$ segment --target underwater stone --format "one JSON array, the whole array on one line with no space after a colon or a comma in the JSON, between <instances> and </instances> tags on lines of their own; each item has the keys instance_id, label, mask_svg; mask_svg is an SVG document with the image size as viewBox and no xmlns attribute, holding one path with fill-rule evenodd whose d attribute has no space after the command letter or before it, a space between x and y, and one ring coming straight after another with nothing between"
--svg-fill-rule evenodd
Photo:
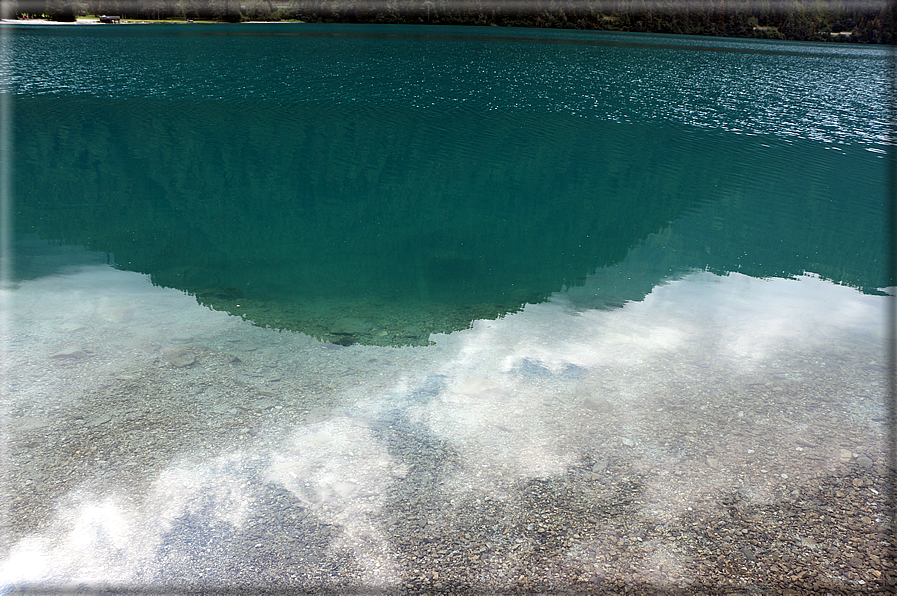
<instances>
[{"instance_id":1,"label":"underwater stone","mask_svg":"<svg viewBox=\"0 0 897 596\"><path fill-rule=\"evenodd\" d=\"M353 335L369 333L373 326L371 323L352 317L345 317L337 321L331 326L330 333L336 335Z\"/></svg>"},{"instance_id":2,"label":"underwater stone","mask_svg":"<svg viewBox=\"0 0 897 596\"><path fill-rule=\"evenodd\" d=\"M111 421L112 419L111 415L105 413L101 413L85 421L86 426L97 426L105 424Z\"/></svg>"},{"instance_id":3,"label":"underwater stone","mask_svg":"<svg viewBox=\"0 0 897 596\"><path fill-rule=\"evenodd\" d=\"M12 421L13 425L17 430L24 431L29 431L44 428L50 425L47 422L30 416L25 416Z\"/></svg>"},{"instance_id":4,"label":"underwater stone","mask_svg":"<svg viewBox=\"0 0 897 596\"><path fill-rule=\"evenodd\" d=\"M582 403L582 407L591 410L601 412L606 412L612 410L613 408L612 404L602 397L596 395L594 396L585 398Z\"/></svg>"},{"instance_id":5,"label":"underwater stone","mask_svg":"<svg viewBox=\"0 0 897 596\"><path fill-rule=\"evenodd\" d=\"M91 354L77 346L70 346L51 355L50 357L56 359L66 359L68 358L75 359L88 358Z\"/></svg>"},{"instance_id":6,"label":"underwater stone","mask_svg":"<svg viewBox=\"0 0 897 596\"><path fill-rule=\"evenodd\" d=\"M166 362L177 368L187 367L195 362L195 357L191 352L186 349L169 349L162 352L162 359Z\"/></svg>"},{"instance_id":7,"label":"underwater stone","mask_svg":"<svg viewBox=\"0 0 897 596\"><path fill-rule=\"evenodd\" d=\"M333 492L340 498L346 498L352 495L356 490L357 486L355 483L344 481L338 481L331 485Z\"/></svg>"}]
</instances>

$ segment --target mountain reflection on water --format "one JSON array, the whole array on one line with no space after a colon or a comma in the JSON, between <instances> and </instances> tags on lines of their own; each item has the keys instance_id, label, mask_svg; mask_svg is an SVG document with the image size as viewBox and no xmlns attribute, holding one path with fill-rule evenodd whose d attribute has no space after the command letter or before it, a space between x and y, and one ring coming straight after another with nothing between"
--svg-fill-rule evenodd
<instances>
[{"instance_id":1,"label":"mountain reflection on water","mask_svg":"<svg viewBox=\"0 0 897 596\"><path fill-rule=\"evenodd\" d=\"M243 87L233 88L233 98L135 98L77 91L61 102L55 93L21 96L15 106L17 234L106 253L117 268L148 274L155 284L194 294L200 303L271 328L293 330L342 344L426 345L431 334L466 329L473 320L500 317L568 288L589 285L582 304L601 308L641 299L657 284L696 269L788 278L809 272L868 292L884 287L883 160L863 146L787 136L757 135L674 122L618 121L601 115L623 101L612 89L604 89L590 115L521 110L521 96L506 106L422 107L385 84L400 74L383 69L376 96L362 103L343 100L338 87L283 101L276 90L257 100L246 99ZM18 248L20 277L35 276L38 257L23 243ZM279 70L262 76L276 89ZM547 89L533 84L534 99Z\"/></svg>"}]
</instances>

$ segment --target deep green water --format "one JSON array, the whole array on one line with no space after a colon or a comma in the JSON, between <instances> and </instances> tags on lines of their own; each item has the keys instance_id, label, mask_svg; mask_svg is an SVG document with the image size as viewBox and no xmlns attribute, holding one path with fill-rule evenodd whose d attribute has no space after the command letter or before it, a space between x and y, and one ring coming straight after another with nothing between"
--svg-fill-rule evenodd
<instances>
[{"instance_id":1,"label":"deep green water","mask_svg":"<svg viewBox=\"0 0 897 596\"><path fill-rule=\"evenodd\" d=\"M17 276L30 279L53 271L35 239L102 252L115 267L148 274L153 283L189 292L206 306L244 316L260 325L299 331L340 343L426 344L430 333L467 328L472 320L497 317L598 278L582 306L606 308L641 299L658 284L696 269L788 278L808 272L870 293L892 284L885 272L886 49L609 33L479 29L281 25L214 26L16 28L13 37L15 215Z\"/></svg>"}]
</instances>

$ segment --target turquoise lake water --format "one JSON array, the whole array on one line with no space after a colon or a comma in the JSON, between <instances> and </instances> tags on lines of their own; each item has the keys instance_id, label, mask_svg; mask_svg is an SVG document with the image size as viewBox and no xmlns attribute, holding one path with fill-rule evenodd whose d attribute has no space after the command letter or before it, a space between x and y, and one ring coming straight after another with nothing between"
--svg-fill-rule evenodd
<instances>
[{"instance_id":1,"label":"turquoise lake water","mask_svg":"<svg viewBox=\"0 0 897 596\"><path fill-rule=\"evenodd\" d=\"M14 269L3 290L6 528L0 586L254 587L347 590L470 590L697 589L730 577L740 589L782 589L796 571L771 572L763 558L787 549L829 589L867 589L882 575L872 559L850 562L874 533L850 535L846 527L884 528L885 317L894 283L888 272L888 49L853 45L499 28L242 24L158 26L18 26L7 28ZM704 566L705 528L742 521L746 531L715 545ZM868 517L846 524L799 516L827 508ZM840 481L869 497L865 509L835 500ZM765 519L791 532L787 541L762 532Z\"/></svg>"},{"instance_id":2,"label":"turquoise lake water","mask_svg":"<svg viewBox=\"0 0 897 596\"><path fill-rule=\"evenodd\" d=\"M49 28L22 30L14 39L16 236L82 246L104 254L119 268L149 274L153 283L190 292L202 303L266 325L326 337L339 317L349 316L393 329L403 317L414 333L376 337L363 332L346 339L366 343L426 343L429 333L465 329L473 319L497 317L584 282L597 271L615 265L659 231L669 233L646 269L625 272L637 288L605 284L593 299L612 305L640 299L661 281L696 269L785 278L809 272L868 292L889 285L884 274L884 163L881 145L886 137L884 50L874 48L603 34L502 31L493 35L449 28L397 29L386 38L375 30L253 25L238 30L197 27L133 30ZM23 246L18 255L20 276L42 273Z\"/></svg>"}]
</instances>

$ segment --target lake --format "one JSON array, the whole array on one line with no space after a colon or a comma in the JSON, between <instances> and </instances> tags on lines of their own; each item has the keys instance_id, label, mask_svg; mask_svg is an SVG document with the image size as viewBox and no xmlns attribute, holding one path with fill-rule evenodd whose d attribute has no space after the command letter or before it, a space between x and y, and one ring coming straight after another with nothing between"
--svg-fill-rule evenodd
<instances>
[{"instance_id":1,"label":"lake","mask_svg":"<svg viewBox=\"0 0 897 596\"><path fill-rule=\"evenodd\" d=\"M0 577L2 589L266 590L460 592L562 590L619 593L710 589L872 591L887 584L886 326L894 284L888 259L889 53L882 47L600 32L426 26L225 24L162 26L7 26L12 185L13 268L3 287L6 535Z\"/></svg>"}]
</instances>

